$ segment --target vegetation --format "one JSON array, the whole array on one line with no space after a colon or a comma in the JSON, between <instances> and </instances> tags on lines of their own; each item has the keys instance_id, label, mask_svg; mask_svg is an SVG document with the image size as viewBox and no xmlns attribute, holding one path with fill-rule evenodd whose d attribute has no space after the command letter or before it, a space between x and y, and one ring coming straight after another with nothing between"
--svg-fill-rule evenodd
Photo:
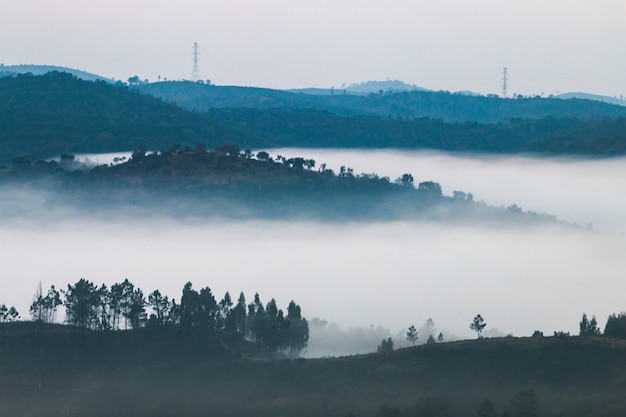
<instances>
[{"instance_id":1,"label":"vegetation","mask_svg":"<svg viewBox=\"0 0 626 417\"><path fill-rule=\"evenodd\" d=\"M103 284L99 287L87 280L81 279L73 285L68 285L67 290L63 291L64 301L60 298L61 293L52 286L45 297L39 285L30 309L32 319L39 323L53 323L58 306L64 305L66 321L80 330L83 336L87 330L101 332L131 329L170 327L187 332L193 329L210 336L227 335L231 338L249 340L271 352L283 352L295 357L306 347L309 337L308 323L301 313L301 308L293 300L289 304L286 317L273 298L265 307L256 293L253 302L247 305L244 294L240 293L237 304L233 303L230 294L226 293L221 301L217 302L208 286L196 291L189 282L184 286L179 304L155 290L146 298L142 290L136 287L127 279L108 288ZM150 308L152 312L148 318L146 307Z\"/></svg>"},{"instance_id":2,"label":"vegetation","mask_svg":"<svg viewBox=\"0 0 626 417\"><path fill-rule=\"evenodd\" d=\"M0 415L47 416L51 415L112 416L176 415L201 416L208 412L226 416L253 414L261 416L280 415L286 416L323 415L343 417L351 413L356 416L396 415L401 416L449 416L494 415L594 417L621 415L626 411L622 385L626 345L621 340L599 337L576 337L566 340L551 337L486 339L419 346L376 354L340 358L272 360L254 343L224 335L216 337L195 327L185 330L179 327L161 326L122 331L86 331L81 335L76 327L28 323L5 323L0 326Z\"/></svg>"},{"instance_id":3,"label":"vegetation","mask_svg":"<svg viewBox=\"0 0 626 417\"><path fill-rule=\"evenodd\" d=\"M274 91L238 101L229 90L247 93L254 90L191 84L190 88L217 94L216 99L206 109L196 106L186 110L171 103L165 94L163 99L137 93L137 88L178 88L176 83L161 83L132 87L80 80L68 74L52 72L41 76L25 75L0 78L0 161L5 163L19 155L37 155L47 158L66 153L89 153L129 151L143 145L150 150L168 148L173 142L191 146L201 142L212 148L223 143L236 143L245 148L287 147L396 148L495 153L533 152L542 154L623 155L626 151L626 108L587 100L529 99L503 100L491 97L472 97L452 94L414 91L380 96L313 96ZM275 106L270 98L276 96L277 104L286 98L297 100L292 104ZM313 105L320 100L332 100L332 106Z\"/></svg>"},{"instance_id":4,"label":"vegetation","mask_svg":"<svg viewBox=\"0 0 626 417\"><path fill-rule=\"evenodd\" d=\"M469 328L477 333L479 340L482 336L481 334L483 330L486 326L486 324L484 320L480 314L476 315L473 321L470 325Z\"/></svg>"},{"instance_id":5,"label":"vegetation","mask_svg":"<svg viewBox=\"0 0 626 417\"><path fill-rule=\"evenodd\" d=\"M14 158L12 167L0 172L0 182L44 190L52 204L68 205L75 210L86 210L91 214L134 208L157 214L165 214L176 217L197 216L223 216L233 218L259 218L347 220L388 219L432 219L486 221L514 220L527 224L556 221L553 216L491 207L473 200L471 195L456 190L451 197L444 196L440 185L432 181L423 181L415 185L412 174L405 174L394 181L374 174L354 174L352 169L342 166L337 173L314 160L301 157L288 158L278 155L273 159L263 150L256 155L233 144L220 145L211 151L199 143L194 149L178 145L154 152L148 152L145 148L135 150L130 159L116 161L109 165L81 168L71 155L66 155L59 161L43 161L31 156Z\"/></svg>"},{"instance_id":6,"label":"vegetation","mask_svg":"<svg viewBox=\"0 0 626 417\"><path fill-rule=\"evenodd\" d=\"M405 119L426 118L455 123L473 122L484 123L494 123L505 122L510 118L539 119L546 117L561 118L597 118L626 116L626 108L588 100L575 99L567 100L553 98L529 97L520 96L513 99L502 99L496 96L465 95L441 91L437 92L420 90L396 92L390 91L380 91L367 95L343 94L340 90L335 94L316 95L312 94L295 94L283 91L257 88L239 87L224 87L186 82L166 82L162 83L144 84L136 87L139 91L179 105L189 110L207 112L214 109L237 108L290 111L296 109L309 109L344 116L369 117L380 119Z\"/></svg>"}]
</instances>

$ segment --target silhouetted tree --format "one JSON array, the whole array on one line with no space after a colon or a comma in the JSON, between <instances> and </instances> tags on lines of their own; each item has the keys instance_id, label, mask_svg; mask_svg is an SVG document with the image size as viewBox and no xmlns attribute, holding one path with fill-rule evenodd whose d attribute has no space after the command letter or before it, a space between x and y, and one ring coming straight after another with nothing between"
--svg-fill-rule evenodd
<instances>
[{"instance_id":1,"label":"silhouetted tree","mask_svg":"<svg viewBox=\"0 0 626 417\"><path fill-rule=\"evenodd\" d=\"M601 334L601 332L597 325L597 321L595 316L592 316L592 320L588 320L587 315L584 313L581 320L579 324L579 336L596 336Z\"/></svg>"},{"instance_id":2,"label":"silhouetted tree","mask_svg":"<svg viewBox=\"0 0 626 417\"><path fill-rule=\"evenodd\" d=\"M435 344L437 343L435 339L431 333L428 338L426 344L428 345Z\"/></svg>"},{"instance_id":3,"label":"silhouetted tree","mask_svg":"<svg viewBox=\"0 0 626 417\"><path fill-rule=\"evenodd\" d=\"M5 304L1 304L3 305L0 305L0 322L11 322L16 320L19 318L19 314L17 310L13 306L9 307L8 308Z\"/></svg>"},{"instance_id":4,"label":"silhouetted tree","mask_svg":"<svg viewBox=\"0 0 626 417\"><path fill-rule=\"evenodd\" d=\"M233 303L229 292L226 292L223 298L218 305L217 326L217 330L221 332L226 332L228 325L231 321L230 317L232 312ZM230 332L232 333L232 326L231 324Z\"/></svg>"},{"instance_id":5,"label":"silhouetted tree","mask_svg":"<svg viewBox=\"0 0 626 417\"><path fill-rule=\"evenodd\" d=\"M441 343L444 341L444 336L442 332L440 332L437 339L438 342Z\"/></svg>"},{"instance_id":6,"label":"silhouetted tree","mask_svg":"<svg viewBox=\"0 0 626 417\"><path fill-rule=\"evenodd\" d=\"M414 347L415 345L415 343L418 339L418 333L414 325L411 325L408 330L406 334L407 339Z\"/></svg>"},{"instance_id":7,"label":"silhouetted tree","mask_svg":"<svg viewBox=\"0 0 626 417\"><path fill-rule=\"evenodd\" d=\"M229 317L228 323L232 323L231 325L227 325L227 331L229 330L242 336L246 336L246 321L247 317L245 296L243 292L241 292L238 299L237 303L232 310Z\"/></svg>"},{"instance_id":8,"label":"silhouetted tree","mask_svg":"<svg viewBox=\"0 0 626 417\"><path fill-rule=\"evenodd\" d=\"M256 157L257 160L262 161L267 161L270 159L270 155L265 151L259 151L261 152L257 152Z\"/></svg>"},{"instance_id":9,"label":"silhouetted tree","mask_svg":"<svg viewBox=\"0 0 626 417\"><path fill-rule=\"evenodd\" d=\"M486 323L484 323L484 320L480 314L479 314L477 315L476 315L473 321L470 325L470 329L477 332L478 338L482 338L482 332L485 327L486 327Z\"/></svg>"},{"instance_id":10,"label":"silhouetted tree","mask_svg":"<svg viewBox=\"0 0 626 417\"><path fill-rule=\"evenodd\" d=\"M442 196L442 190L440 184L432 181L427 181L419 184L417 192L430 198L438 198Z\"/></svg>"},{"instance_id":11,"label":"silhouetted tree","mask_svg":"<svg viewBox=\"0 0 626 417\"><path fill-rule=\"evenodd\" d=\"M97 308L99 301L98 288L91 282L82 278L76 284L68 286L65 296L64 304L66 309L66 318L68 322L79 327L82 330L95 328L97 321Z\"/></svg>"},{"instance_id":12,"label":"silhouetted tree","mask_svg":"<svg viewBox=\"0 0 626 417\"><path fill-rule=\"evenodd\" d=\"M300 306L298 305L292 300L289 304L287 310L287 317L286 317L288 337L288 347L291 355L296 356L307 346L309 338L309 328L307 320L302 315Z\"/></svg>"},{"instance_id":13,"label":"silhouetted tree","mask_svg":"<svg viewBox=\"0 0 626 417\"><path fill-rule=\"evenodd\" d=\"M390 337L386 339L383 339L381 343L378 347L377 349L378 353L388 353L393 351L394 350L393 341L391 337Z\"/></svg>"},{"instance_id":14,"label":"silhouetted tree","mask_svg":"<svg viewBox=\"0 0 626 417\"><path fill-rule=\"evenodd\" d=\"M169 315L172 304L169 300L167 296L162 296L159 290L154 290L148 297L148 306L153 310L154 314L154 320L155 324L159 325L163 325L166 321Z\"/></svg>"},{"instance_id":15,"label":"silhouetted tree","mask_svg":"<svg viewBox=\"0 0 626 417\"><path fill-rule=\"evenodd\" d=\"M626 338L626 313L622 312L619 315L613 314L608 317L604 332L604 336L618 338Z\"/></svg>"},{"instance_id":16,"label":"silhouetted tree","mask_svg":"<svg viewBox=\"0 0 626 417\"><path fill-rule=\"evenodd\" d=\"M60 292L52 285L44 297L40 282L29 310L34 321L45 323L50 323L54 322L58 306L62 304Z\"/></svg>"}]
</instances>

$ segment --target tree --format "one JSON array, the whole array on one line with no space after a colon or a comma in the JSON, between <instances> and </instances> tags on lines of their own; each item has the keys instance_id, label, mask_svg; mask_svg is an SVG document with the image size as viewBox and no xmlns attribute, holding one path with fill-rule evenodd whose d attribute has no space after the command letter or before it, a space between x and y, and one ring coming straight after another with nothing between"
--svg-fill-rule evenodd
<instances>
[{"instance_id":1,"label":"tree","mask_svg":"<svg viewBox=\"0 0 626 417\"><path fill-rule=\"evenodd\" d=\"M604 336L618 338L626 338L626 313L622 311L619 315L613 314L608 317L604 332Z\"/></svg>"},{"instance_id":2,"label":"tree","mask_svg":"<svg viewBox=\"0 0 626 417\"><path fill-rule=\"evenodd\" d=\"M299 355L300 351L308 345L309 335L309 328L307 320L301 315L301 308L292 300L289 304L287 310L287 317L286 317L288 336L288 347L291 355L295 356Z\"/></svg>"},{"instance_id":3,"label":"tree","mask_svg":"<svg viewBox=\"0 0 626 417\"><path fill-rule=\"evenodd\" d=\"M219 154L227 155L231 157L238 157L240 153L241 149L237 146L233 144L229 143L226 143L215 148L215 151Z\"/></svg>"},{"instance_id":4,"label":"tree","mask_svg":"<svg viewBox=\"0 0 626 417\"><path fill-rule=\"evenodd\" d=\"M265 151L261 151L256 154L256 158L257 160L266 162L267 161L270 159L270 155Z\"/></svg>"},{"instance_id":5,"label":"tree","mask_svg":"<svg viewBox=\"0 0 626 417\"><path fill-rule=\"evenodd\" d=\"M247 316L245 295L241 291L236 305L231 311L227 325L227 331L241 335L242 337L246 335L246 320Z\"/></svg>"},{"instance_id":6,"label":"tree","mask_svg":"<svg viewBox=\"0 0 626 417\"><path fill-rule=\"evenodd\" d=\"M587 315L584 313L581 320L579 324L579 336L597 336L601 334L601 332L597 325L597 321L595 316L592 316L592 320L588 320Z\"/></svg>"},{"instance_id":7,"label":"tree","mask_svg":"<svg viewBox=\"0 0 626 417\"><path fill-rule=\"evenodd\" d=\"M437 339L438 343L442 343L444 340L444 336L442 332L440 332Z\"/></svg>"},{"instance_id":8,"label":"tree","mask_svg":"<svg viewBox=\"0 0 626 417\"><path fill-rule=\"evenodd\" d=\"M473 321L469 326L471 330L476 331L479 339L482 338L482 332L485 327L486 327L486 323L484 323L484 320L480 314L479 314L477 315L476 315Z\"/></svg>"},{"instance_id":9,"label":"tree","mask_svg":"<svg viewBox=\"0 0 626 417\"><path fill-rule=\"evenodd\" d=\"M435 324L432 318L428 318L424 323L420 329L420 333L422 337L429 338L426 336L432 336L436 334Z\"/></svg>"},{"instance_id":10,"label":"tree","mask_svg":"<svg viewBox=\"0 0 626 417\"><path fill-rule=\"evenodd\" d=\"M435 339L431 333L428 338L426 344L428 345L435 344L437 343Z\"/></svg>"},{"instance_id":11,"label":"tree","mask_svg":"<svg viewBox=\"0 0 626 417\"><path fill-rule=\"evenodd\" d=\"M17 310L13 306L9 308L5 304L1 304L3 305L0 305L0 322L12 322L19 318L19 314Z\"/></svg>"},{"instance_id":12,"label":"tree","mask_svg":"<svg viewBox=\"0 0 626 417\"><path fill-rule=\"evenodd\" d=\"M94 284L82 277L74 286L68 284L64 302L66 310L66 318L68 322L79 327L84 332L85 329L94 329L97 322L97 306L99 301L98 290Z\"/></svg>"},{"instance_id":13,"label":"tree","mask_svg":"<svg viewBox=\"0 0 626 417\"><path fill-rule=\"evenodd\" d=\"M163 325L166 321L169 315L172 305L167 296L162 296L159 290L154 290L148 297L148 306L153 310L154 314L154 323L158 325Z\"/></svg>"},{"instance_id":14,"label":"tree","mask_svg":"<svg viewBox=\"0 0 626 417\"><path fill-rule=\"evenodd\" d=\"M144 324L146 320L146 316L145 307L147 303L141 289L135 288L129 296L128 303L128 308L126 316L130 322L131 328L135 329L139 328Z\"/></svg>"},{"instance_id":15,"label":"tree","mask_svg":"<svg viewBox=\"0 0 626 417\"><path fill-rule=\"evenodd\" d=\"M45 323L52 323L55 319L58 306L62 304L60 292L52 285L45 296L43 294L41 283L39 284L29 311L34 321Z\"/></svg>"},{"instance_id":16,"label":"tree","mask_svg":"<svg viewBox=\"0 0 626 417\"><path fill-rule=\"evenodd\" d=\"M232 321L230 318L232 311L233 303L229 292L226 292L223 298L218 305L218 320L217 327L219 331L224 332ZM232 331L232 324L231 329Z\"/></svg>"},{"instance_id":17,"label":"tree","mask_svg":"<svg viewBox=\"0 0 626 417\"><path fill-rule=\"evenodd\" d=\"M432 198L438 198L442 196L442 190L440 184L432 181L428 181L418 184L418 193L427 197Z\"/></svg>"},{"instance_id":18,"label":"tree","mask_svg":"<svg viewBox=\"0 0 626 417\"><path fill-rule=\"evenodd\" d=\"M386 339L383 339L381 343L378 347L377 349L378 353L388 353L393 351L394 350L393 341L391 337L390 337Z\"/></svg>"},{"instance_id":19,"label":"tree","mask_svg":"<svg viewBox=\"0 0 626 417\"><path fill-rule=\"evenodd\" d=\"M396 183L405 186L412 186L414 182L414 178L413 177L410 173L406 173L396 180Z\"/></svg>"},{"instance_id":20,"label":"tree","mask_svg":"<svg viewBox=\"0 0 626 417\"><path fill-rule=\"evenodd\" d=\"M412 343L413 346L415 346L415 343L418 339L418 333L414 325L411 325L408 330L406 334L407 340Z\"/></svg>"}]
</instances>

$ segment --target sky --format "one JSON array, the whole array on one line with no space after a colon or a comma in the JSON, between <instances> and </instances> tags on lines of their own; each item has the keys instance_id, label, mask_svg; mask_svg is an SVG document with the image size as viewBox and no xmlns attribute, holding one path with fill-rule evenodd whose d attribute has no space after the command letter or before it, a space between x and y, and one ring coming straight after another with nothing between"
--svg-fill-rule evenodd
<instances>
[{"instance_id":1,"label":"sky","mask_svg":"<svg viewBox=\"0 0 626 417\"><path fill-rule=\"evenodd\" d=\"M199 77L219 85L236 85L274 88L335 87L372 80L397 79L432 90L472 91L484 94L500 94L502 90L502 70L508 68L508 94L545 95L579 91L612 96L626 95L626 56L623 52L623 41L626 37L626 2L622 0L419 0L263 0L133 0L121 3L101 0L0 0L0 63L7 65L27 64L56 65L83 70L124 81L135 75L151 81L165 78L172 80L191 78L194 42L199 43Z\"/></svg>"}]
</instances>

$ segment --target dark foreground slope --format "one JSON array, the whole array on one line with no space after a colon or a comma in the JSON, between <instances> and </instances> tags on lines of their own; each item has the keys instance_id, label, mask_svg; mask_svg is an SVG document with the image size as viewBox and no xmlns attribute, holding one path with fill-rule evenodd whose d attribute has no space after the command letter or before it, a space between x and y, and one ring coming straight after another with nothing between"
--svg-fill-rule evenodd
<instances>
[{"instance_id":1,"label":"dark foreground slope","mask_svg":"<svg viewBox=\"0 0 626 417\"><path fill-rule=\"evenodd\" d=\"M351 413L357 416L375 416L384 404L402 409L406 406L417 416L473 416L482 400L491 399L499 416L505 409L511 414L516 410L511 400L536 401L539 416L617 416L626 413L624 392L626 346L624 342L606 338L511 338L435 344L399 350L388 354L374 354L340 358L283 360L255 356L253 347L241 341L214 338L195 332L172 328L160 331L147 328L136 331L85 334L60 328L38 331L34 324L14 323L0 326L0 416L61 416L223 416L322 416L343 417ZM431 405L431 413L416 414L415 403Z\"/></svg>"}]
</instances>

